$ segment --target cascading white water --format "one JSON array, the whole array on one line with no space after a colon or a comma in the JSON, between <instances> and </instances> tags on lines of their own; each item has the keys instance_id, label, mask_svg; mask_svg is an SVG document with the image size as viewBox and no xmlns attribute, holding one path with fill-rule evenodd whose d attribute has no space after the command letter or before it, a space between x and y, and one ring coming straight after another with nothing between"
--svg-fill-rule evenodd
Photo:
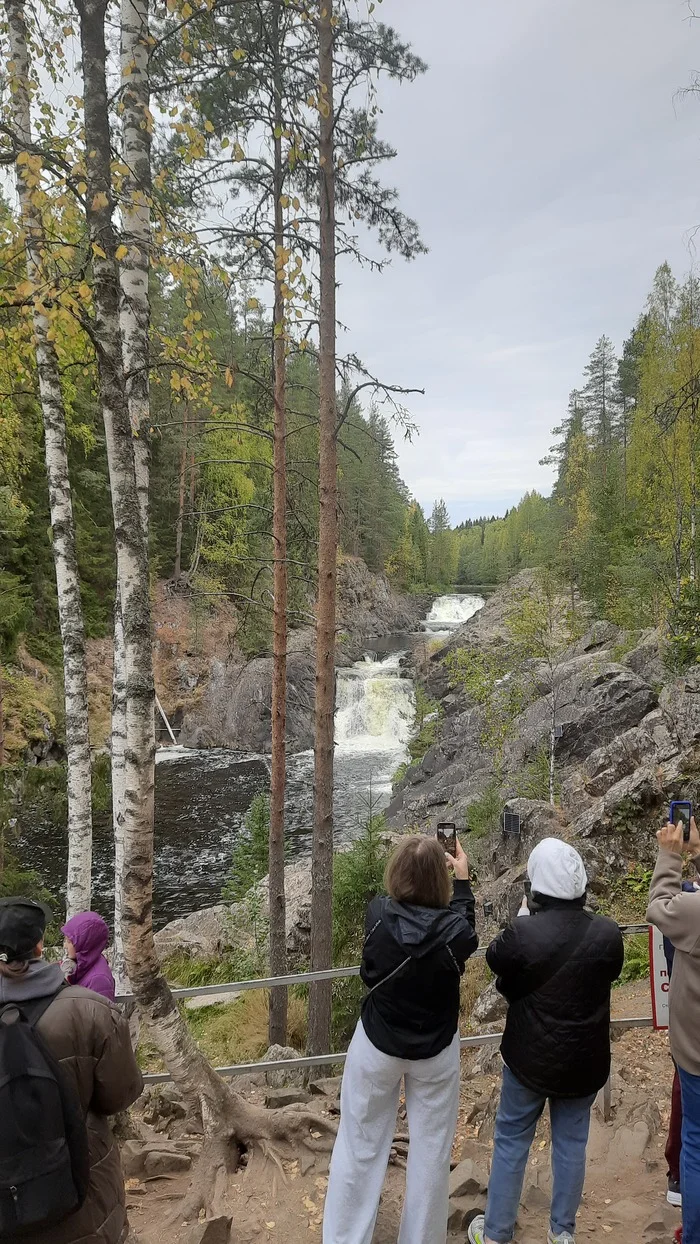
<instances>
[{"instance_id":1,"label":"cascading white water","mask_svg":"<svg viewBox=\"0 0 700 1244\"><path fill-rule=\"evenodd\" d=\"M449 594L437 598L434 602L422 625L424 630L436 633L448 633L455 630L471 618L484 606L485 602L483 598L477 595L467 595Z\"/></svg>"},{"instance_id":2,"label":"cascading white water","mask_svg":"<svg viewBox=\"0 0 700 1244\"><path fill-rule=\"evenodd\" d=\"M412 680L401 677L400 662L402 654L396 653L380 661L368 656L347 669L338 670L336 694L335 735L337 748L342 751L395 753L403 751L411 737L415 718L415 698Z\"/></svg>"}]
</instances>

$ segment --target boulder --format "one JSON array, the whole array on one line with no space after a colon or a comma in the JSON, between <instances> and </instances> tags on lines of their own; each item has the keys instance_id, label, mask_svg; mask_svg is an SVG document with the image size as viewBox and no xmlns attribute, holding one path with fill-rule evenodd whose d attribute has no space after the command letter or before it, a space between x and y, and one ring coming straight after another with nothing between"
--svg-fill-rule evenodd
<instances>
[{"instance_id":1,"label":"boulder","mask_svg":"<svg viewBox=\"0 0 700 1244\"><path fill-rule=\"evenodd\" d=\"M488 1183L488 1175L471 1159L467 1158L459 1163L452 1171L449 1178L449 1196L451 1201L455 1198L482 1196L486 1194Z\"/></svg>"},{"instance_id":2,"label":"boulder","mask_svg":"<svg viewBox=\"0 0 700 1244\"><path fill-rule=\"evenodd\" d=\"M229 1244L231 1236L231 1230L232 1218L222 1216L200 1221L187 1227L183 1239L183 1244Z\"/></svg>"},{"instance_id":3,"label":"boulder","mask_svg":"<svg viewBox=\"0 0 700 1244\"><path fill-rule=\"evenodd\" d=\"M155 934L155 942L159 957L163 960L177 953L184 953L193 958L209 960L219 957L225 949L230 948L231 905L220 904L209 908L203 909L172 921Z\"/></svg>"},{"instance_id":4,"label":"boulder","mask_svg":"<svg viewBox=\"0 0 700 1244\"><path fill-rule=\"evenodd\" d=\"M311 1099L311 1094L307 1091L301 1088L289 1087L281 1087L267 1091L265 1098L265 1105L270 1109L281 1109L291 1105L302 1104L307 1104Z\"/></svg>"},{"instance_id":5,"label":"boulder","mask_svg":"<svg viewBox=\"0 0 700 1244\"><path fill-rule=\"evenodd\" d=\"M190 1169L192 1165L192 1159L190 1155L173 1151L150 1150L146 1153L143 1165L144 1176L148 1179L159 1178L168 1175L181 1173Z\"/></svg>"},{"instance_id":6,"label":"boulder","mask_svg":"<svg viewBox=\"0 0 700 1244\"><path fill-rule=\"evenodd\" d=\"M615 739L620 733L640 723L657 705L657 693L635 672L623 666L606 661L603 653L599 658L596 654L575 659L556 670L557 717L564 733L557 743L556 754L560 766L583 760L593 751ZM535 701L516 721L512 742L506 748L506 760L509 771L534 760L543 745L547 746L551 724L551 703L548 695Z\"/></svg>"},{"instance_id":7,"label":"boulder","mask_svg":"<svg viewBox=\"0 0 700 1244\"><path fill-rule=\"evenodd\" d=\"M194 912L169 923L155 935L156 948L162 961L177 953L183 953L195 959L216 959L229 949L251 947L253 943L250 915L250 902L259 902L263 918L267 915L269 887L268 879L264 878L242 902L231 904L221 904ZM287 947L291 956L302 956L309 952L310 936L311 868L309 860L301 860L287 866L285 872Z\"/></svg>"},{"instance_id":8,"label":"boulder","mask_svg":"<svg viewBox=\"0 0 700 1244\"><path fill-rule=\"evenodd\" d=\"M508 1009L508 1005L505 999L497 990L494 979L479 996L472 1010L470 1018L472 1022L478 1025L495 1023L505 1018Z\"/></svg>"},{"instance_id":9,"label":"boulder","mask_svg":"<svg viewBox=\"0 0 700 1244\"><path fill-rule=\"evenodd\" d=\"M264 1073L266 1084L271 1088L282 1090L286 1085L297 1089L303 1087L305 1082L305 1069L301 1067L298 1071L283 1069L268 1071ZM269 1047L263 1057L262 1062L269 1062L298 1059L302 1056L292 1047L284 1047L276 1044Z\"/></svg>"}]
</instances>

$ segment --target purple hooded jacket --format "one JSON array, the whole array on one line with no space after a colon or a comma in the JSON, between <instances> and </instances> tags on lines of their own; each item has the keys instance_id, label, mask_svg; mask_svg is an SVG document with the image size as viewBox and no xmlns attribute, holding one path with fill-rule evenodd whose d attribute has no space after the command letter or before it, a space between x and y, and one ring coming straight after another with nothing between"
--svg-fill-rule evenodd
<instances>
[{"instance_id":1,"label":"purple hooded jacket","mask_svg":"<svg viewBox=\"0 0 700 1244\"><path fill-rule=\"evenodd\" d=\"M69 979L70 985L78 985L100 994L112 1001L115 996L115 981L109 965L102 952L106 949L109 941L109 928L99 914L92 912L77 913L62 928L62 932L74 945L76 952L76 969Z\"/></svg>"}]
</instances>

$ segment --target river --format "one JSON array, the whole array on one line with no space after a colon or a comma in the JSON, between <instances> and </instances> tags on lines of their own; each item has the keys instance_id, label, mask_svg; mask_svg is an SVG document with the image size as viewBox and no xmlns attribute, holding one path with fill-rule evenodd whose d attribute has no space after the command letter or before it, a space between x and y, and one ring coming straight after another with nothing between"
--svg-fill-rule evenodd
<instances>
[{"instance_id":1,"label":"river","mask_svg":"<svg viewBox=\"0 0 700 1244\"><path fill-rule=\"evenodd\" d=\"M219 901L232 850L253 796L269 786L269 758L221 749L162 748L158 751L156 764L154 918L157 927L175 917ZM393 773L406 759L415 721L415 697L412 679L403 676L402 657L419 643L449 634L483 606L482 597L456 594L436 599L419 634L394 635L370 641L364 658L348 668L338 670L336 684L334 814L336 839L340 844L358 836L371 811L378 812L389 803ZM286 825L291 858L305 855L310 849L313 802L313 753L308 750L288 757ZM27 865L36 869L53 889L60 889L66 871L66 835L51 823L40 825L24 845ZM94 875L95 906L108 917L113 897L111 828L109 823L95 826Z\"/></svg>"}]
</instances>

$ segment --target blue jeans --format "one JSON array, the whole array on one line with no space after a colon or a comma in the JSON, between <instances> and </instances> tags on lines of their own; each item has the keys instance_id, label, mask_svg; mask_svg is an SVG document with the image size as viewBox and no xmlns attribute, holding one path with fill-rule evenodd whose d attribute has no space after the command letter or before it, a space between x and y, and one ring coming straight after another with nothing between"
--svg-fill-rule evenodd
<instances>
[{"instance_id":1,"label":"blue jeans","mask_svg":"<svg viewBox=\"0 0 700 1244\"><path fill-rule=\"evenodd\" d=\"M485 1218L485 1236L499 1244L508 1244L513 1238L528 1157L538 1121L543 1112L547 1099L524 1086L508 1068L504 1067L501 1095L496 1119L494 1145ZM551 1212L551 1228L554 1235L568 1231L573 1234L584 1183L591 1108L595 1100L595 1095L580 1099L549 1098L552 1135L553 1194Z\"/></svg>"},{"instance_id":2,"label":"blue jeans","mask_svg":"<svg viewBox=\"0 0 700 1244\"><path fill-rule=\"evenodd\" d=\"M693 1075L678 1067L678 1073L680 1078L683 1110L681 1161L682 1223L682 1232L683 1244L700 1244L700 1076Z\"/></svg>"}]
</instances>

